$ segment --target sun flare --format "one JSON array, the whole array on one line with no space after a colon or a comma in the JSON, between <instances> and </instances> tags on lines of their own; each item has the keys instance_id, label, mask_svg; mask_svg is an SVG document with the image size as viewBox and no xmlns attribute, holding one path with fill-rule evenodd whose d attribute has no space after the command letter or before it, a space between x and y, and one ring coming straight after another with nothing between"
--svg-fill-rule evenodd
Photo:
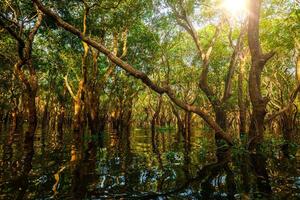
<instances>
[{"instance_id":1,"label":"sun flare","mask_svg":"<svg viewBox=\"0 0 300 200\"><path fill-rule=\"evenodd\" d=\"M223 0L222 7L233 16L238 17L238 16L243 14L247 11L246 6L247 8L247 0Z\"/></svg>"}]
</instances>

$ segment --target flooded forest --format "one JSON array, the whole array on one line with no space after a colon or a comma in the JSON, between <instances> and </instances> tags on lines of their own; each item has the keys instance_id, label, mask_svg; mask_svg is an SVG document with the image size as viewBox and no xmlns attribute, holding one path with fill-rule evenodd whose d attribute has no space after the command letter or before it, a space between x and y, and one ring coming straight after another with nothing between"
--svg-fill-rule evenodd
<instances>
[{"instance_id":1,"label":"flooded forest","mask_svg":"<svg viewBox=\"0 0 300 200\"><path fill-rule=\"evenodd\" d=\"M300 199L300 0L51 0L0 0L0 200L100 199L115 200L147 199L160 200L201 200Z\"/></svg>"}]
</instances>

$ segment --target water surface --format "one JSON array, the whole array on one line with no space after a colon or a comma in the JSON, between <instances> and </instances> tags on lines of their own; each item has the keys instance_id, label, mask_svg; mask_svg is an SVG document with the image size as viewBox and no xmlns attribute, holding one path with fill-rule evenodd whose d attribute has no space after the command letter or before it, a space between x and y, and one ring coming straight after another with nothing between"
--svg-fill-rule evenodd
<instances>
[{"instance_id":1,"label":"water surface","mask_svg":"<svg viewBox=\"0 0 300 200\"><path fill-rule=\"evenodd\" d=\"M189 134L184 135L175 131L159 131L155 133L145 130L135 130L128 133L104 133L101 141L97 138L85 135L83 141L74 141L71 133L65 133L62 142L53 132L42 134L39 129L33 143L29 141L23 142L23 133L13 134L3 131L1 135L0 146L0 199L300 199L300 159L297 155L297 149L296 145L290 156L284 156L281 151L280 144L270 140L266 145L264 153L251 154L241 147L235 147L228 150L215 148L213 140L209 133L205 133L196 130Z\"/></svg>"}]
</instances>

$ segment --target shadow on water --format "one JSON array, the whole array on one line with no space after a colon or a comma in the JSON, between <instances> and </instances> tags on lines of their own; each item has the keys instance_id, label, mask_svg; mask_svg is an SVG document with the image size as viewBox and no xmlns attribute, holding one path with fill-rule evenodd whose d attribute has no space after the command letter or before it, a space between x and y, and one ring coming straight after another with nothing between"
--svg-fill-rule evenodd
<instances>
[{"instance_id":1,"label":"shadow on water","mask_svg":"<svg viewBox=\"0 0 300 200\"><path fill-rule=\"evenodd\" d=\"M0 173L0 199L225 199L299 199L300 192L299 159L296 154L288 157L281 153L279 148L270 147L271 151L250 153L240 147L216 149L213 139L208 137L205 133L190 132L186 133L179 133L173 130L154 131L142 130L126 131L115 133L105 133L101 138L88 135L74 139L70 134L64 134L64 139L51 131L46 132L38 131L34 141L29 139L23 140L24 134L18 133L3 132L1 139L0 162L1 166Z\"/></svg>"}]
</instances>

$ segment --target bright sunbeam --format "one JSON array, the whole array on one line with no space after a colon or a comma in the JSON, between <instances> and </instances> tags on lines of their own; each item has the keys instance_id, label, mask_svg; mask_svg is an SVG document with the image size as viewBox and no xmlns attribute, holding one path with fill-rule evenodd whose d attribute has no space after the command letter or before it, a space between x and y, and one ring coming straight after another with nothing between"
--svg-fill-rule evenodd
<instances>
[{"instance_id":1,"label":"bright sunbeam","mask_svg":"<svg viewBox=\"0 0 300 200\"><path fill-rule=\"evenodd\" d=\"M244 14L247 10L247 0L223 0L222 7L233 16L236 17L238 17Z\"/></svg>"}]
</instances>

